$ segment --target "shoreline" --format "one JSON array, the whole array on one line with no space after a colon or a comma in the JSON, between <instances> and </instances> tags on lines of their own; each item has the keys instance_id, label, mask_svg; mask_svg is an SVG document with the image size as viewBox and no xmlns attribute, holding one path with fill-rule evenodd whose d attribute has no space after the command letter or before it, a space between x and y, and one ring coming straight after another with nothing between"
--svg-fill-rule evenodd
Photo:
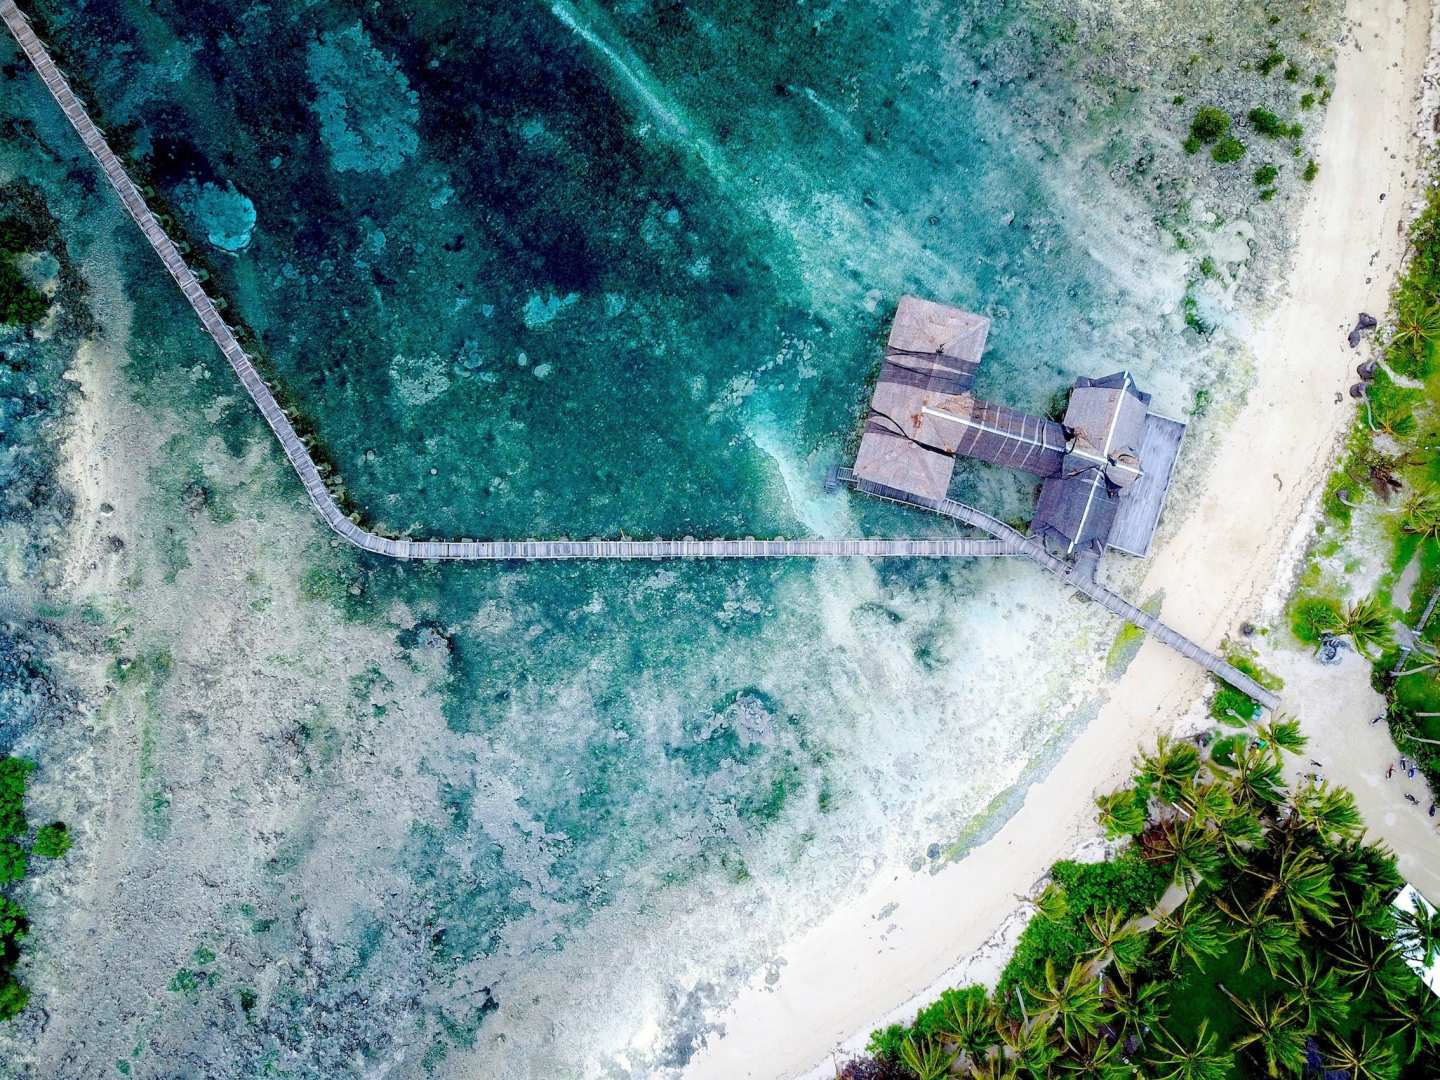
<instances>
[{"instance_id":1,"label":"shoreline","mask_svg":"<svg viewBox=\"0 0 1440 1080\"><path fill-rule=\"evenodd\" d=\"M1402 259L1421 146L1415 115L1431 41L1432 5L1423 0L1348 1L1344 17L1347 30L1336 50L1336 86L1316 153L1322 169L1300 215L1297 242L1281 300L1251 337L1259 363L1255 383L1206 472L1191 512L1178 531L1159 546L1137 595L1163 591L1167 618L1198 641L1220 641L1247 616L1278 609L1309 531L1301 527L1354 413L1346 391L1361 352L1349 350L1345 337L1359 310L1382 315ZM896 871L836 909L785 949L780 982L767 987L761 972L716 1020L726 1034L707 1043L685 1072L686 1078L830 1076L832 1053L862 1049L871 1029L910 1013L959 973L996 960L999 939L1023 926L1017 910L1053 862L1096 840L1092 796L1119 783L1137 745L1174 726L1204 693L1205 674L1148 638L1091 723L1076 737L1044 782L1030 787L1019 810L993 836L937 875Z\"/></svg>"}]
</instances>

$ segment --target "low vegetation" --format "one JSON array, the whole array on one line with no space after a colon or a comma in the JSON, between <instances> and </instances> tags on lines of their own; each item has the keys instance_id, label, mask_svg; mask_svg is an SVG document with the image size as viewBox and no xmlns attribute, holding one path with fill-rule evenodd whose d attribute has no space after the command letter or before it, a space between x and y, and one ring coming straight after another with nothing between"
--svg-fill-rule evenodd
<instances>
[{"instance_id":1,"label":"low vegetation","mask_svg":"<svg viewBox=\"0 0 1440 1080\"><path fill-rule=\"evenodd\" d=\"M972 985L947 991L907 1023L873 1032L866 1058L848 1063L837 1074L846 1080L939 1080L949 1076L1039 1078L1063 1076L1200 1080L1260 1076L1434 1077L1440 1067L1440 1004L1408 964L1440 953L1440 917L1402 913L1391 904L1403 884L1390 851L1365 841L1363 823L1350 793L1322 783L1290 791L1283 782L1288 754L1305 747L1297 724L1284 718L1201 746L1165 738L1136 758L1130 785L1097 799L1106 833L1123 844L1112 858L1095 864L1059 863L994 990Z\"/></svg>"},{"instance_id":2,"label":"low vegetation","mask_svg":"<svg viewBox=\"0 0 1440 1080\"><path fill-rule=\"evenodd\" d=\"M28 1004L28 991L15 976L22 942L28 930L26 910L12 897L14 887L31 868L32 858L60 858L70 849L71 839L64 823L56 822L41 828L27 846L28 826L24 806L26 780L35 765L24 758L9 756L0 759L0 1021L11 1019Z\"/></svg>"},{"instance_id":3,"label":"low vegetation","mask_svg":"<svg viewBox=\"0 0 1440 1080\"><path fill-rule=\"evenodd\" d=\"M1327 483L1322 505L1323 517L1288 613L1290 629L1298 640L1318 647L1326 638L1343 637L1373 664L1375 686L1387 696L1389 728L1399 752L1419 765L1434 793L1440 792L1440 617L1430 620L1403 658L1396 628L1416 626L1440 584L1440 410L1440 193L1432 189L1429 204L1411 228L1411 258L1398 286L1387 325L1380 330L1380 362L1362 383L1363 401L1340 464ZM1383 541L1378 582L1363 595L1354 595L1354 577L1346 568L1358 557L1375 558L1374 537ZM1365 540L1356 530L1363 524Z\"/></svg>"}]
</instances>

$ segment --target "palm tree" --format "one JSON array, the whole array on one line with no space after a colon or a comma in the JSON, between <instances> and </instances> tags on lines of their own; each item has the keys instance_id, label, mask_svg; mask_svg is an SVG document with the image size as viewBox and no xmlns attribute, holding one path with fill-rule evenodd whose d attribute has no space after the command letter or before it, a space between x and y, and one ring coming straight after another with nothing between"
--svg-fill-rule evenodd
<instances>
[{"instance_id":1,"label":"palm tree","mask_svg":"<svg viewBox=\"0 0 1440 1080\"><path fill-rule=\"evenodd\" d=\"M1117 1043L1103 1038L1091 1040L1084 1046L1071 1053L1063 1055L1056 1061L1048 1076L1060 1075L1097 1080L1133 1080L1136 1074L1134 1068L1123 1060L1121 1046Z\"/></svg>"},{"instance_id":2,"label":"palm tree","mask_svg":"<svg viewBox=\"0 0 1440 1080\"><path fill-rule=\"evenodd\" d=\"M1128 918L1115 910L1108 908L1098 914L1087 914L1083 920L1094 942L1093 946L1084 954L1100 967L1111 965L1119 972L1127 975L1134 972L1143 958L1146 942Z\"/></svg>"},{"instance_id":3,"label":"palm tree","mask_svg":"<svg viewBox=\"0 0 1440 1080\"><path fill-rule=\"evenodd\" d=\"M1174 911L1156 913L1154 931L1158 952L1164 955L1171 970L1178 967L1181 957L1187 957L1202 971L1207 959L1224 955L1225 947L1220 916L1216 910L1191 898Z\"/></svg>"},{"instance_id":4,"label":"palm tree","mask_svg":"<svg viewBox=\"0 0 1440 1080\"><path fill-rule=\"evenodd\" d=\"M1100 811L1099 822L1105 829L1108 839L1118 839L1123 836L1133 836L1143 831L1147 822L1147 811L1145 802L1134 788L1127 788L1096 797L1096 804Z\"/></svg>"},{"instance_id":5,"label":"palm tree","mask_svg":"<svg viewBox=\"0 0 1440 1080\"><path fill-rule=\"evenodd\" d=\"M1213 833L1194 818L1180 821L1171 821L1150 841L1148 854L1152 859L1171 859L1173 880L1189 889L1202 880L1212 880L1219 872L1223 861Z\"/></svg>"},{"instance_id":6,"label":"palm tree","mask_svg":"<svg viewBox=\"0 0 1440 1080\"><path fill-rule=\"evenodd\" d=\"M969 1075L975 1080L1017 1080L1018 1074L1012 1062L1004 1054L993 1054L983 1059L972 1061L968 1067Z\"/></svg>"},{"instance_id":7,"label":"palm tree","mask_svg":"<svg viewBox=\"0 0 1440 1080\"><path fill-rule=\"evenodd\" d=\"M1300 952L1299 932L1294 925L1260 906L1248 907L1238 901L1232 891L1229 903L1217 896L1213 898L1214 904L1236 924L1230 933L1230 940L1243 942L1245 951L1242 961L1242 971L1248 971L1259 958L1272 975L1277 975L1282 965L1297 958Z\"/></svg>"},{"instance_id":8,"label":"palm tree","mask_svg":"<svg viewBox=\"0 0 1440 1080\"><path fill-rule=\"evenodd\" d=\"M1069 912L1069 904L1066 892L1051 882L1044 889L1035 902L1037 916L1056 922L1063 920Z\"/></svg>"},{"instance_id":9,"label":"palm tree","mask_svg":"<svg viewBox=\"0 0 1440 1080\"><path fill-rule=\"evenodd\" d=\"M1094 1037L1106 1018L1098 980L1090 975L1084 963L1076 962L1062 980L1059 976L1052 960L1047 959L1045 969L1045 986L1026 988L1041 1006L1036 1018L1038 1027L1056 1023L1065 1043L1073 1048L1079 1046L1084 1037Z\"/></svg>"},{"instance_id":10,"label":"palm tree","mask_svg":"<svg viewBox=\"0 0 1440 1080\"><path fill-rule=\"evenodd\" d=\"M1107 980L1102 992L1105 1005L1120 1028L1120 1042L1132 1035L1137 1041L1143 1040L1148 1032L1159 1024L1165 1011L1164 1004L1166 984L1159 980L1140 983L1138 987L1122 979L1117 978Z\"/></svg>"},{"instance_id":11,"label":"palm tree","mask_svg":"<svg viewBox=\"0 0 1440 1080\"><path fill-rule=\"evenodd\" d=\"M1234 801L1227 787L1219 782L1190 782L1183 787L1177 800L1177 805L1186 815L1203 824L1221 820L1234 811Z\"/></svg>"},{"instance_id":12,"label":"palm tree","mask_svg":"<svg viewBox=\"0 0 1440 1080\"><path fill-rule=\"evenodd\" d=\"M1297 1023L1294 1006L1290 1001L1276 996L1269 997L1258 1004L1237 997L1221 984L1221 988L1251 1030L1234 1041L1233 1049L1240 1050L1253 1046L1264 1056L1268 1075L1274 1077L1281 1075L1281 1069L1298 1072L1305 1064L1305 1032Z\"/></svg>"},{"instance_id":13,"label":"palm tree","mask_svg":"<svg viewBox=\"0 0 1440 1080\"><path fill-rule=\"evenodd\" d=\"M997 1019L996 1030L1004 1048L999 1056L1008 1057L1013 1076L1019 1077L1029 1075L1041 1080L1049 1075L1047 1071L1061 1052L1051 1043L1047 1026L1037 1022L1026 1023Z\"/></svg>"},{"instance_id":14,"label":"palm tree","mask_svg":"<svg viewBox=\"0 0 1440 1080\"><path fill-rule=\"evenodd\" d=\"M1340 974L1332 967L1319 965L1310 954L1302 954L1297 960L1286 967L1281 976L1294 990L1294 998L1306 1030L1317 1031L1333 1028L1343 1023L1349 1012L1351 996L1340 984Z\"/></svg>"},{"instance_id":15,"label":"palm tree","mask_svg":"<svg viewBox=\"0 0 1440 1080\"><path fill-rule=\"evenodd\" d=\"M1440 338L1440 305L1425 302L1417 298L1402 304L1397 313L1392 342L1405 347L1421 348L1426 344Z\"/></svg>"},{"instance_id":16,"label":"palm tree","mask_svg":"<svg viewBox=\"0 0 1440 1080\"><path fill-rule=\"evenodd\" d=\"M1230 774L1231 793L1238 805L1262 809L1279 806L1285 799L1285 789L1282 766L1266 753L1247 746L1236 755L1234 768Z\"/></svg>"},{"instance_id":17,"label":"palm tree","mask_svg":"<svg viewBox=\"0 0 1440 1080\"><path fill-rule=\"evenodd\" d=\"M1440 494L1416 491L1407 498L1401 509L1400 525L1403 531L1425 538L1440 538Z\"/></svg>"},{"instance_id":18,"label":"palm tree","mask_svg":"<svg viewBox=\"0 0 1440 1080\"><path fill-rule=\"evenodd\" d=\"M1433 1052L1440 1048L1440 1000L1430 993L1423 990L1390 1000L1390 1014L1381 1020L1393 1029L1392 1036L1405 1050L1405 1063L1413 1062L1425 1049Z\"/></svg>"},{"instance_id":19,"label":"palm tree","mask_svg":"<svg viewBox=\"0 0 1440 1080\"><path fill-rule=\"evenodd\" d=\"M1376 400L1366 395L1367 417L1371 430L1398 439L1405 439L1414 434L1418 425L1413 411L1407 408L1403 402L1386 399Z\"/></svg>"},{"instance_id":20,"label":"palm tree","mask_svg":"<svg viewBox=\"0 0 1440 1080\"><path fill-rule=\"evenodd\" d=\"M912 1036L907 1036L901 1044L899 1057L904 1066L920 1080L937 1080L947 1074L957 1055L947 1050L941 1041L924 1038L917 1040Z\"/></svg>"},{"instance_id":21,"label":"palm tree","mask_svg":"<svg viewBox=\"0 0 1440 1080\"><path fill-rule=\"evenodd\" d=\"M1303 929L1305 917L1313 918L1327 925L1332 923L1338 905L1332 871L1327 861L1316 850L1307 847L1283 852L1279 864L1276 868L1270 893L1279 896L1288 906L1291 916L1298 928Z\"/></svg>"},{"instance_id":22,"label":"palm tree","mask_svg":"<svg viewBox=\"0 0 1440 1080\"><path fill-rule=\"evenodd\" d=\"M1156 1041L1146 1058L1153 1071L1149 1075L1155 1080L1226 1080L1233 1072L1232 1054L1220 1050L1217 1037L1209 1031L1209 1019L1202 1019L1197 1029L1194 1044L1188 1047L1163 1027L1158 1029Z\"/></svg>"},{"instance_id":23,"label":"palm tree","mask_svg":"<svg viewBox=\"0 0 1440 1080\"><path fill-rule=\"evenodd\" d=\"M945 997L945 1007L937 1029L937 1035L954 1046L973 1063L984 1059L989 1052L1000 1043L996 1030L996 1011L985 995L977 993Z\"/></svg>"},{"instance_id":24,"label":"palm tree","mask_svg":"<svg viewBox=\"0 0 1440 1080\"><path fill-rule=\"evenodd\" d=\"M1396 916L1399 925L1401 948L1408 958L1428 968L1440 952L1440 913L1422 901L1416 905L1415 911L1397 911Z\"/></svg>"},{"instance_id":25,"label":"palm tree","mask_svg":"<svg viewBox=\"0 0 1440 1080\"><path fill-rule=\"evenodd\" d=\"M1352 793L1346 789L1333 787L1326 781L1317 786L1306 787L1297 792L1294 799L1295 811L1301 821L1328 839L1358 840L1364 831L1364 823Z\"/></svg>"},{"instance_id":26,"label":"palm tree","mask_svg":"<svg viewBox=\"0 0 1440 1080\"><path fill-rule=\"evenodd\" d=\"M1377 655L1393 645L1393 632L1389 614L1375 598L1367 597L1350 606L1344 613L1338 632L1350 637L1357 650L1367 659L1374 660L1371 649L1375 650Z\"/></svg>"},{"instance_id":27,"label":"palm tree","mask_svg":"<svg viewBox=\"0 0 1440 1080\"><path fill-rule=\"evenodd\" d=\"M1221 850L1234 866L1243 867L1248 865L1251 851L1264 841L1264 831L1262 823L1254 810L1245 806L1233 806L1229 812L1217 820L1215 834Z\"/></svg>"},{"instance_id":28,"label":"palm tree","mask_svg":"<svg viewBox=\"0 0 1440 1080\"><path fill-rule=\"evenodd\" d=\"M1157 738L1156 750L1152 753L1142 753L1137 762L1136 779L1143 788L1147 788L1163 801L1173 805L1178 798L1184 784L1198 772L1201 762L1198 750L1188 741L1175 742L1166 734Z\"/></svg>"},{"instance_id":29,"label":"palm tree","mask_svg":"<svg viewBox=\"0 0 1440 1080\"><path fill-rule=\"evenodd\" d=\"M1393 1052L1378 1035L1367 1029L1362 1035L1359 1044L1353 1045L1339 1039L1328 1039L1327 1064L1338 1071L1342 1071L1353 1080L1396 1080L1400 1072L1400 1065L1395 1059Z\"/></svg>"},{"instance_id":30,"label":"palm tree","mask_svg":"<svg viewBox=\"0 0 1440 1080\"><path fill-rule=\"evenodd\" d=\"M1399 960L1392 943L1373 931L1366 931L1341 944L1336 953L1335 965L1340 974L1351 986L1357 999L1367 998L1376 988L1384 993L1394 986L1396 970L1409 971Z\"/></svg>"},{"instance_id":31,"label":"palm tree","mask_svg":"<svg viewBox=\"0 0 1440 1080\"><path fill-rule=\"evenodd\" d=\"M984 1058L972 1061L969 1066L969 1072L973 1080L1018 1080L1019 1074L1015 1065L1009 1057L1000 1053L994 1053Z\"/></svg>"},{"instance_id":32,"label":"palm tree","mask_svg":"<svg viewBox=\"0 0 1440 1080\"><path fill-rule=\"evenodd\" d=\"M1300 753L1306 746L1309 740L1302 734L1299 722L1291 716L1281 715L1270 722L1260 726L1257 733L1274 755L1278 756L1279 752Z\"/></svg>"}]
</instances>

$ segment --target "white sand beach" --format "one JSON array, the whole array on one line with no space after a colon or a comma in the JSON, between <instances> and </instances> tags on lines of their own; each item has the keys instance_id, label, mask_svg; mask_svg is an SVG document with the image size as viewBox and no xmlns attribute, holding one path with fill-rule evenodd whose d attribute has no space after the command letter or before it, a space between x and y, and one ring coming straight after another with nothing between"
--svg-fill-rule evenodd
<instances>
[{"instance_id":1,"label":"white sand beach","mask_svg":"<svg viewBox=\"0 0 1440 1080\"><path fill-rule=\"evenodd\" d=\"M1349 31L1338 49L1335 88L1316 156L1323 167L1304 210L1286 294L1254 337L1258 376L1181 529L1155 552L1139 596L1164 590L1164 618L1195 640L1212 646L1268 607L1273 615L1308 531L1302 524L1353 411L1346 393L1358 358L1344 340L1359 311L1381 314L1404 250L1404 227L1418 169L1417 99L1431 41L1431 5L1423 0L1351 0L1346 15ZM1137 744L1170 727L1201 697L1204 674L1164 647L1147 642L1097 716L998 834L938 875L900 871L839 908L783 952L778 983L753 982L720 1019L725 1031L699 1054L686 1075L696 1078L827 1076L834 1049L862 1047L869 1029L907 1011L995 935L1050 864L1094 835L1093 796L1120 782ZM1293 703L1323 754L1350 759L1327 775L1356 787L1376 831L1406 845L1434 844L1432 866L1440 866L1436 833L1405 814L1400 788L1383 788L1384 727L1367 727L1373 710L1364 671L1356 663L1325 675L1343 682L1347 692L1306 684ZM1291 674L1291 687L1309 678L1309 668ZM1402 868L1410 872L1416 860L1402 856Z\"/></svg>"}]
</instances>

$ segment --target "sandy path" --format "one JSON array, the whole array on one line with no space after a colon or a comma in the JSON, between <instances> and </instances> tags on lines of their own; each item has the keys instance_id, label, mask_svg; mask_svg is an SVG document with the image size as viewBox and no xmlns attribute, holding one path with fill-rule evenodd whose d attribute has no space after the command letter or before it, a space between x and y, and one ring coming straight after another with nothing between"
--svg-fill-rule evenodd
<instances>
[{"instance_id":1,"label":"sandy path","mask_svg":"<svg viewBox=\"0 0 1440 1080\"><path fill-rule=\"evenodd\" d=\"M1350 0L1346 16L1353 30L1337 51L1336 88L1316 155L1323 167L1302 217L1296 258L1287 293L1254 341L1261 368L1245 407L1209 469L1201 496L1180 531L1157 551L1139 596L1164 589L1166 620L1196 641L1216 643L1272 591L1277 566L1288 569L1296 555L1292 527L1325 474L1337 439L1352 416L1345 393L1356 357L1346 348L1345 335L1360 309L1381 313L1403 249L1402 216L1415 166L1411 129L1430 36L1430 6L1422 0ZM852 1045L897 1007L930 990L953 966L987 942L1050 863L1070 853L1092 830L1092 796L1119 783L1137 743L1172 724L1203 690L1203 673L1163 647L1147 642L1101 711L1042 785L1031 789L1022 808L995 837L937 876L902 872L872 886L785 949L779 982L769 988L757 977L720 1019L726 1033L699 1053L686 1076L696 1078L787 1077L813 1069L839 1044Z\"/></svg>"},{"instance_id":2,"label":"sandy path","mask_svg":"<svg viewBox=\"0 0 1440 1080\"><path fill-rule=\"evenodd\" d=\"M1369 720L1384 713L1385 700L1370 687L1370 665L1352 651L1344 650L1341 663L1326 667L1315 661L1308 651L1285 651L1266 656L1265 664L1287 680L1286 704L1296 712L1310 741L1305 753L1292 761L1286 780L1297 782L1297 771L1314 772L1313 760L1320 763L1320 776L1353 791L1372 836L1396 850L1401 873L1431 898L1440 901L1440 808L1433 819L1426 814L1431 800L1422 776L1409 779L1398 767L1398 753L1383 722L1372 725ZM1386 778L1387 766L1397 765L1393 776ZM1404 798L1408 794L1418 799L1418 807Z\"/></svg>"}]
</instances>

